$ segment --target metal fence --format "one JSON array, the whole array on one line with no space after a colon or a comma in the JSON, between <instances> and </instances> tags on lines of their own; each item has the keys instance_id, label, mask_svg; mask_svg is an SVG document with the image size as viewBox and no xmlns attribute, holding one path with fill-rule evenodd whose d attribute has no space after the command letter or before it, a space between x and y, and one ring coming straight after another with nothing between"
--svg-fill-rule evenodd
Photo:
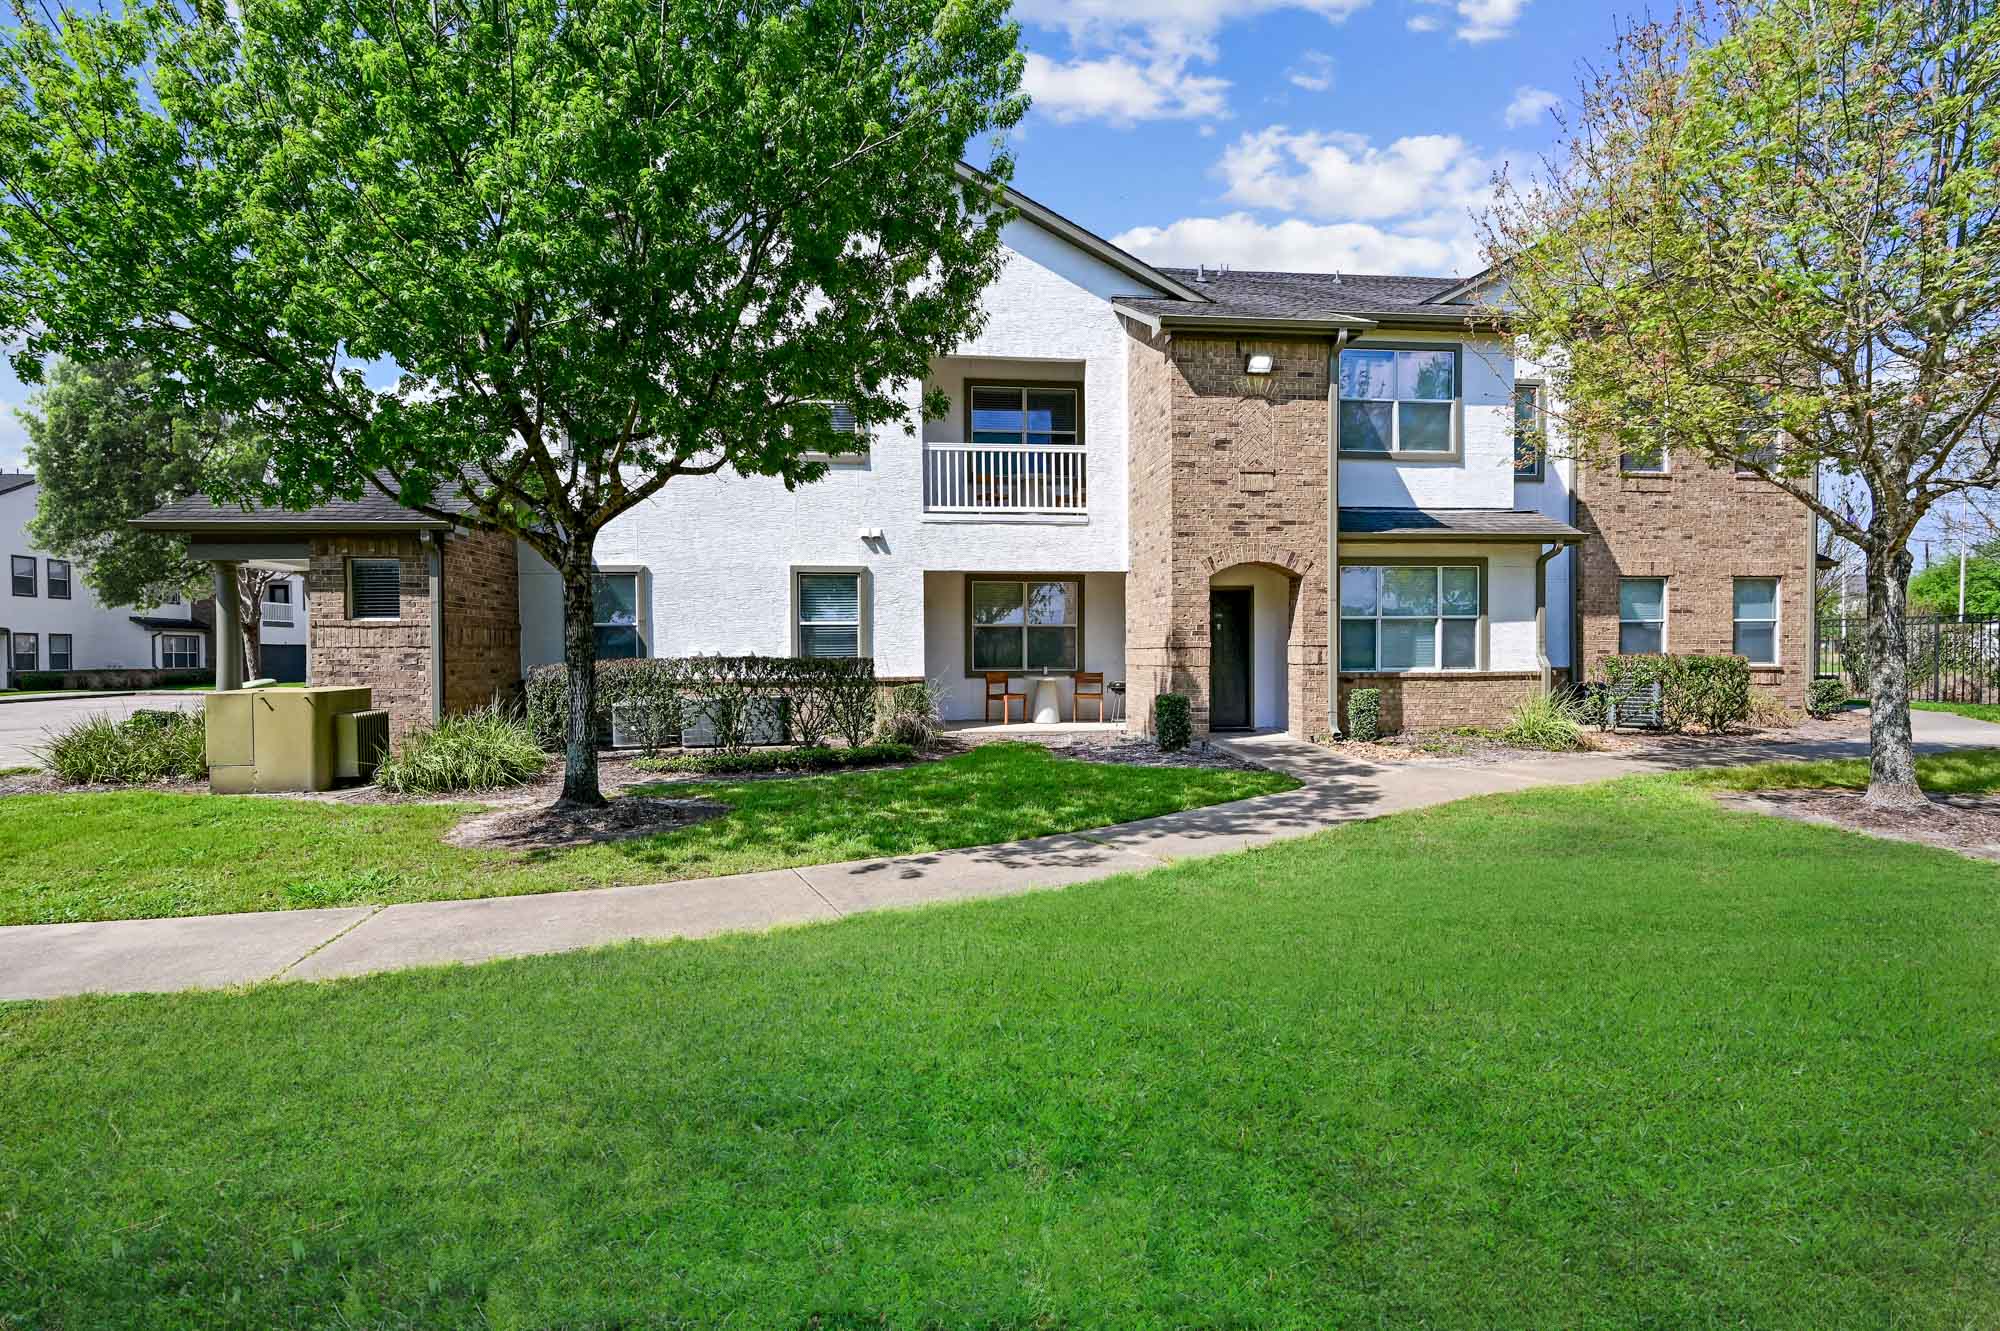
<instances>
[{"instance_id":1,"label":"metal fence","mask_svg":"<svg viewBox=\"0 0 2000 1331\"><path fill-rule=\"evenodd\" d=\"M2000 617L1938 617L1911 617L1906 621L1905 634L1911 698L1918 701L2000 703ZM1866 695L1870 679L1866 618L1860 617L1822 619L1819 626L1816 660L1818 674L1842 677L1852 694Z\"/></svg>"}]
</instances>

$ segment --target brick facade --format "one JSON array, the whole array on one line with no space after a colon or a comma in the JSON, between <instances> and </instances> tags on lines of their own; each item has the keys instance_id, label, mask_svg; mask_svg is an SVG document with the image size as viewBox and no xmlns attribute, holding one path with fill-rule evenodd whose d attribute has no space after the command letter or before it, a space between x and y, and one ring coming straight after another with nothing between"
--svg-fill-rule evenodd
<instances>
[{"instance_id":1,"label":"brick facade","mask_svg":"<svg viewBox=\"0 0 2000 1331\"><path fill-rule=\"evenodd\" d=\"M1326 491L1330 343L1325 339L1270 340L1178 333L1169 339L1128 320L1131 570L1127 587L1126 654L1129 716L1137 728L1150 729L1152 699L1173 690L1190 697L1197 731L1209 724L1209 592L1214 574L1247 563L1275 568L1290 579L1286 727L1297 735L1326 731L1327 644ZM1273 355L1273 373L1251 377L1243 368L1253 352Z\"/></svg>"},{"instance_id":2,"label":"brick facade","mask_svg":"<svg viewBox=\"0 0 2000 1331\"><path fill-rule=\"evenodd\" d=\"M1356 688L1377 688L1381 694L1380 729L1382 734L1476 726L1489 727L1541 688L1540 672L1455 672L1443 675L1381 673L1341 675L1341 717L1347 716L1348 696Z\"/></svg>"},{"instance_id":3,"label":"brick facade","mask_svg":"<svg viewBox=\"0 0 2000 1331\"><path fill-rule=\"evenodd\" d=\"M308 680L315 685L371 687L375 706L390 711L392 733L400 735L434 717L430 549L416 534L343 534L314 539L306 585L309 608ZM454 533L441 540L444 666L444 711L467 711L511 690L519 680L520 632L516 547L510 538L488 533ZM353 558L395 558L401 563L399 614L396 620L357 620L349 617L347 564Z\"/></svg>"},{"instance_id":4,"label":"brick facade","mask_svg":"<svg viewBox=\"0 0 2000 1331\"><path fill-rule=\"evenodd\" d=\"M1613 465L1578 463L1576 470L1576 526L1584 532L1578 612L1583 678L1595 678L1597 663L1619 646L1619 579L1657 576L1667 580L1666 650L1673 654L1733 652L1735 577L1777 577L1780 581L1779 666L1752 668L1752 681L1794 708L1803 708L1812 673L1814 552L1812 515L1803 505L1771 484L1688 456L1675 455L1665 476L1622 475Z\"/></svg>"}]
</instances>

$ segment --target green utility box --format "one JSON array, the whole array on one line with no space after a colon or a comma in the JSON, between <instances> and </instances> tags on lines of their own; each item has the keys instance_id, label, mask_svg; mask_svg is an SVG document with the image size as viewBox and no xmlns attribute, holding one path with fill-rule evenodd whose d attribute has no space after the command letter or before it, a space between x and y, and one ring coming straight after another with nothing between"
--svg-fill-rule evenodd
<instances>
[{"instance_id":1,"label":"green utility box","mask_svg":"<svg viewBox=\"0 0 2000 1331\"><path fill-rule=\"evenodd\" d=\"M370 712L373 692L367 687L311 687L302 689L263 689L214 692L205 695L206 741L211 790L215 793L254 793L327 790L332 787L337 774L339 717ZM360 771L358 741L354 769ZM386 715L380 728L386 740ZM356 727L349 722L348 733L355 736Z\"/></svg>"}]
</instances>

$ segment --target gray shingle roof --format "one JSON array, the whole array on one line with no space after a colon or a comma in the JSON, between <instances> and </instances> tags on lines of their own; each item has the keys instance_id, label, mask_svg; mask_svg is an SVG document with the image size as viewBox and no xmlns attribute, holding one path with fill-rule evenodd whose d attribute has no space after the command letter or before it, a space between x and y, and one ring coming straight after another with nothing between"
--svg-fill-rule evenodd
<instances>
[{"instance_id":1,"label":"gray shingle roof","mask_svg":"<svg viewBox=\"0 0 2000 1331\"><path fill-rule=\"evenodd\" d=\"M179 619L167 617L134 615L128 617L133 623L153 631L212 634L214 628L210 624L190 619Z\"/></svg>"},{"instance_id":2,"label":"gray shingle roof","mask_svg":"<svg viewBox=\"0 0 2000 1331\"><path fill-rule=\"evenodd\" d=\"M1120 298L1118 305L1152 316L1166 316L1180 322L1330 321L1408 318L1417 320L1461 322L1474 312L1471 306L1433 303L1434 299L1464 284L1462 278L1385 275L1241 271L1210 271L1198 278L1196 269L1162 269L1208 298L1208 305L1151 297Z\"/></svg>"},{"instance_id":3,"label":"gray shingle roof","mask_svg":"<svg viewBox=\"0 0 2000 1331\"><path fill-rule=\"evenodd\" d=\"M334 500L302 510L259 505L223 504L204 496L195 496L168 503L134 520L133 525L150 530L183 531L211 531L227 529L287 530L442 529L449 524L405 507L371 489L354 500ZM454 488L440 489L435 506L449 512L463 512L469 507Z\"/></svg>"},{"instance_id":4,"label":"gray shingle roof","mask_svg":"<svg viewBox=\"0 0 2000 1331\"><path fill-rule=\"evenodd\" d=\"M35 475L31 473L0 473L0 495L10 493L35 483Z\"/></svg>"},{"instance_id":5,"label":"gray shingle roof","mask_svg":"<svg viewBox=\"0 0 2000 1331\"><path fill-rule=\"evenodd\" d=\"M1341 536L1381 539L1451 540L1533 540L1541 542L1577 543L1585 539L1578 529L1536 512L1505 509L1442 509L1343 507L1338 511Z\"/></svg>"}]
</instances>

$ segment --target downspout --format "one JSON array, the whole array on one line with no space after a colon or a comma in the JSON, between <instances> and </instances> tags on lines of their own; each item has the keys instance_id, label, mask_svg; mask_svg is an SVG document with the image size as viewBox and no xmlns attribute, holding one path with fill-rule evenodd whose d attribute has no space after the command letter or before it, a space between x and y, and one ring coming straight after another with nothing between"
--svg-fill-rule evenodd
<instances>
[{"instance_id":1,"label":"downspout","mask_svg":"<svg viewBox=\"0 0 2000 1331\"><path fill-rule=\"evenodd\" d=\"M430 611L431 698L431 717L434 724L443 717L445 669L444 656L444 603L442 587L442 543L436 531L426 531L421 536L427 552Z\"/></svg>"},{"instance_id":2,"label":"downspout","mask_svg":"<svg viewBox=\"0 0 2000 1331\"><path fill-rule=\"evenodd\" d=\"M1559 543L1537 553L1534 575L1535 597L1535 636L1536 658L1540 676L1541 689L1545 694L1553 691L1553 668L1547 652L1547 566L1565 548Z\"/></svg>"},{"instance_id":3,"label":"downspout","mask_svg":"<svg viewBox=\"0 0 2000 1331\"><path fill-rule=\"evenodd\" d=\"M1341 736L1339 693L1340 629L1339 604L1339 465L1337 443L1337 416L1340 355L1353 333L1351 329L1340 329L1334 336L1330 355L1326 433L1327 455L1327 608L1328 632L1326 672L1328 692L1327 711L1328 733L1333 739Z\"/></svg>"}]
</instances>

